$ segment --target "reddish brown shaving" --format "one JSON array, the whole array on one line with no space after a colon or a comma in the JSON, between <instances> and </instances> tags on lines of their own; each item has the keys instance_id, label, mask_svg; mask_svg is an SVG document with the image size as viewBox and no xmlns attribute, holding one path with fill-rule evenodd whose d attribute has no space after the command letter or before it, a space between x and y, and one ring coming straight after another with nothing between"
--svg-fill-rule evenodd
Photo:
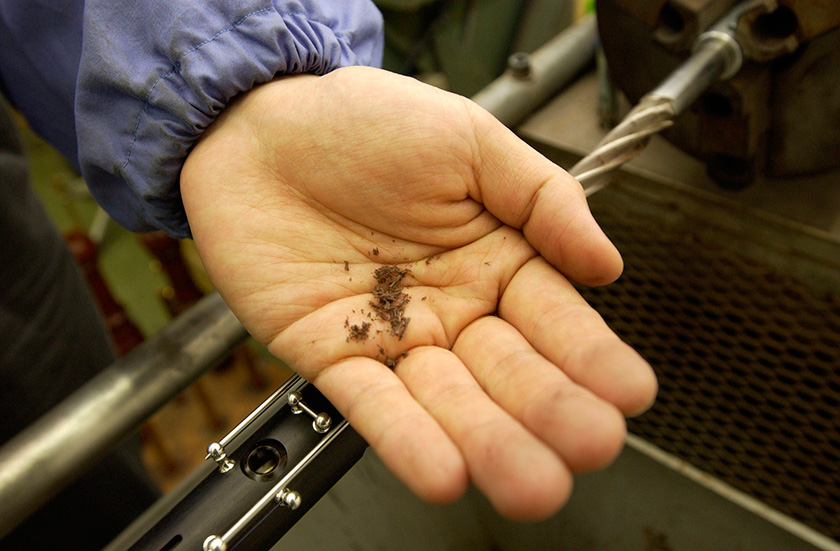
<instances>
[{"instance_id":1,"label":"reddish brown shaving","mask_svg":"<svg viewBox=\"0 0 840 551\"><path fill-rule=\"evenodd\" d=\"M391 334L401 340L404 334L410 319L404 316L405 308L411 297L403 292L402 280L410 271L391 266L382 266L374 272L377 283L373 291L374 300L369 303L378 317L388 323L391 328Z\"/></svg>"},{"instance_id":2,"label":"reddish brown shaving","mask_svg":"<svg viewBox=\"0 0 840 551\"><path fill-rule=\"evenodd\" d=\"M350 325L349 319L345 319L345 326L348 330L347 342L351 341L363 341L367 340L372 323L364 322L360 325L354 324Z\"/></svg>"}]
</instances>

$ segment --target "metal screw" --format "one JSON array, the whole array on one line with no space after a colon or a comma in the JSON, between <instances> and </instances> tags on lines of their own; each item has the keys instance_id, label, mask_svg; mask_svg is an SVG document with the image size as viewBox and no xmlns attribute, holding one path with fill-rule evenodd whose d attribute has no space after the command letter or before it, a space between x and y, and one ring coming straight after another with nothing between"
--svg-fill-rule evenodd
<instances>
[{"instance_id":1,"label":"metal screw","mask_svg":"<svg viewBox=\"0 0 840 551\"><path fill-rule=\"evenodd\" d=\"M302 499L299 493L285 488L275 496L275 501L291 510L295 510L302 504Z\"/></svg>"},{"instance_id":2,"label":"metal screw","mask_svg":"<svg viewBox=\"0 0 840 551\"><path fill-rule=\"evenodd\" d=\"M529 77L532 71L531 56L526 52L516 52L509 56L507 63L508 63L508 67L512 75L517 78L525 78Z\"/></svg>"},{"instance_id":3,"label":"metal screw","mask_svg":"<svg viewBox=\"0 0 840 551\"><path fill-rule=\"evenodd\" d=\"M204 541L203 546L204 551L227 551L227 545L222 539L215 535L211 535Z\"/></svg>"},{"instance_id":4,"label":"metal screw","mask_svg":"<svg viewBox=\"0 0 840 551\"><path fill-rule=\"evenodd\" d=\"M214 460L219 466L220 472L225 473L231 470L235 463L227 457L224 447L219 442L213 442L207 447L208 456Z\"/></svg>"}]
</instances>

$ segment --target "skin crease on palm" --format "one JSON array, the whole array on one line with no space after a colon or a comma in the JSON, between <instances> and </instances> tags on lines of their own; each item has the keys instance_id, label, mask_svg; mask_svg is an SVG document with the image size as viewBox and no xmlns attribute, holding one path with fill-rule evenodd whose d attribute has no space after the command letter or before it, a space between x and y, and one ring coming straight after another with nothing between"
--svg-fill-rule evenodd
<instances>
[{"instance_id":1,"label":"skin crease on palm","mask_svg":"<svg viewBox=\"0 0 840 551\"><path fill-rule=\"evenodd\" d=\"M298 75L258 86L227 107L190 154L181 174L181 191L197 247L213 283L251 334L323 392L368 442L397 477L422 498L435 503L456 500L472 481L502 515L515 519L542 519L561 509L572 489L572 474L603 468L619 455L625 436L624 416L644 412L656 395L656 380L647 362L616 337L570 285L569 279L588 285L607 284L619 276L623 266L619 254L591 217L580 185L469 100L381 70L354 66L322 76ZM370 318L376 268L390 264L409 271L402 282L410 299L403 314L410 320L402 338L392 335L386 322ZM348 339L348 324L373 323L368 339ZM384 363L386 359L398 360L393 370Z\"/></svg>"}]
</instances>

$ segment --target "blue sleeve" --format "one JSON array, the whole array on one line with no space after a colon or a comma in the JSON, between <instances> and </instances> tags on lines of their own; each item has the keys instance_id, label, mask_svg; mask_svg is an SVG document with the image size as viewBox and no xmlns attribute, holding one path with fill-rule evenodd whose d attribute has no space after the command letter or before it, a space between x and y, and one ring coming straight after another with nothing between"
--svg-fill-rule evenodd
<instances>
[{"instance_id":1,"label":"blue sleeve","mask_svg":"<svg viewBox=\"0 0 840 551\"><path fill-rule=\"evenodd\" d=\"M0 87L4 96L20 111L25 114L31 127L54 146L79 168L76 159L76 142L74 118L74 96L82 39L83 0L0 0Z\"/></svg>"},{"instance_id":2,"label":"blue sleeve","mask_svg":"<svg viewBox=\"0 0 840 551\"><path fill-rule=\"evenodd\" d=\"M178 237L189 233L178 185L181 166L195 140L234 96L280 74L308 72L322 74L344 65L379 64L382 52L382 18L370 0L86 0L84 32L76 94L76 126L81 170L96 199L119 223L137 232L161 228Z\"/></svg>"},{"instance_id":3,"label":"blue sleeve","mask_svg":"<svg viewBox=\"0 0 840 551\"><path fill-rule=\"evenodd\" d=\"M61 82L52 84L59 89L60 102L46 101L57 115L67 108L67 99L75 102L75 141L66 117L49 120L47 107L37 105L30 109L17 104L41 134L51 139L39 126L59 125L52 140L72 160L76 155L82 173L97 201L122 225L136 231L163 229L176 237L190 234L179 191L179 171L194 142L234 96L281 74L308 73L322 74L346 65L379 65L383 47L381 16L371 0L85 0L0 0L0 13L13 4L32 28L64 27L60 35L67 39L62 67L56 72L49 55L24 60L21 65L36 64L39 69L24 76L41 78L46 84L60 76ZM36 15L27 11L33 6L43 6ZM49 52L61 51L59 42Z\"/></svg>"}]
</instances>

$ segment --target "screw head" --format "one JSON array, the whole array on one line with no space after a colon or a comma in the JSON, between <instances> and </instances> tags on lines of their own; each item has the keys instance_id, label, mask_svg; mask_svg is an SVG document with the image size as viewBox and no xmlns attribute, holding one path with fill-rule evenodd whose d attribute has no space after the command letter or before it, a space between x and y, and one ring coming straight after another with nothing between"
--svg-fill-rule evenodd
<instances>
[{"instance_id":1,"label":"screw head","mask_svg":"<svg viewBox=\"0 0 840 551\"><path fill-rule=\"evenodd\" d=\"M319 413L313 422L313 428L317 431L315 432L323 433L327 432L331 426L331 419L329 415L325 413Z\"/></svg>"},{"instance_id":2,"label":"screw head","mask_svg":"<svg viewBox=\"0 0 840 551\"><path fill-rule=\"evenodd\" d=\"M301 394L297 392L291 392L288 396L287 400L289 405L294 407L296 406L301 402L302 398Z\"/></svg>"},{"instance_id":3,"label":"screw head","mask_svg":"<svg viewBox=\"0 0 840 551\"><path fill-rule=\"evenodd\" d=\"M211 534L204 542L203 547L204 551L227 551L227 547L225 542L217 536Z\"/></svg>"},{"instance_id":4,"label":"screw head","mask_svg":"<svg viewBox=\"0 0 840 551\"><path fill-rule=\"evenodd\" d=\"M517 52L509 56L508 61L508 67L512 74L514 76L518 78L525 78L530 76L532 68L530 56L527 52Z\"/></svg>"},{"instance_id":5,"label":"screw head","mask_svg":"<svg viewBox=\"0 0 840 551\"><path fill-rule=\"evenodd\" d=\"M295 491L291 491L286 494L284 501L285 505L291 510L295 510L301 506L302 499L299 493Z\"/></svg>"},{"instance_id":6,"label":"screw head","mask_svg":"<svg viewBox=\"0 0 840 551\"><path fill-rule=\"evenodd\" d=\"M217 442L213 442L208 446L207 451L209 455L215 459L220 457L223 453L222 446Z\"/></svg>"},{"instance_id":7,"label":"screw head","mask_svg":"<svg viewBox=\"0 0 840 551\"><path fill-rule=\"evenodd\" d=\"M291 510L296 510L302 504L302 498L298 492L285 488L274 497L275 501Z\"/></svg>"}]
</instances>

